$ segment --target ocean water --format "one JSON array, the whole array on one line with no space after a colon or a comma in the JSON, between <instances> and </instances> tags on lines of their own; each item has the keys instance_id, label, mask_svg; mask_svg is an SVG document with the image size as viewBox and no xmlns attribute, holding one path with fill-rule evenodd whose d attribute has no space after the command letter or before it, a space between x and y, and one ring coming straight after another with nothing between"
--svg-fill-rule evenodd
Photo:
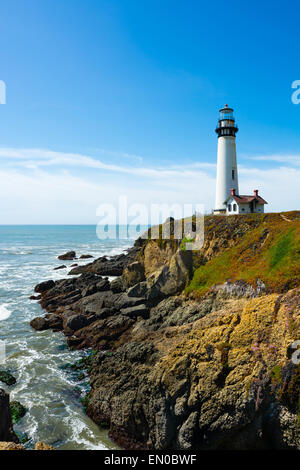
<instances>
[{"instance_id":1,"label":"ocean water","mask_svg":"<svg viewBox=\"0 0 300 470\"><path fill-rule=\"evenodd\" d=\"M56 256L72 249L76 251L77 255L90 254L96 257L121 253L133 244L133 239L100 240L96 237L96 226L0 226L0 342L5 342L6 360L0 364L0 368L10 371L17 378L17 383L10 387L0 382L0 386L10 393L11 400L18 400L26 407L27 413L14 428L19 433L26 433L29 439L27 444L28 448L38 441L43 441L54 446L58 449L96 449L117 448L109 439L105 430L101 430L85 415L80 399L88 388L87 380L78 383L76 375L63 366L78 360L85 352L71 351L66 347L65 338L62 333L54 333L50 331L36 332L28 325L31 319L44 313L38 302L29 300L37 283L49 279L58 279L67 277L68 268L53 272L53 268L61 264L69 265L75 263L84 264L93 260L59 261Z\"/></svg>"}]
</instances>

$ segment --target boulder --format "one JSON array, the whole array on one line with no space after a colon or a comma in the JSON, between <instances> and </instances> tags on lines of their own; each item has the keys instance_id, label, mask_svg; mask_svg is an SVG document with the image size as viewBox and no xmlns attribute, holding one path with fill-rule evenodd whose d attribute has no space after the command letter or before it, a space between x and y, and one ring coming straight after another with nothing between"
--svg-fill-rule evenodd
<instances>
[{"instance_id":1,"label":"boulder","mask_svg":"<svg viewBox=\"0 0 300 470\"><path fill-rule=\"evenodd\" d=\"M36 317L30 322L30 326L37 331L41 331L46 330L50 328L50 325L49 320L43 317Z\"/></svg>"},{"instance_id":2,"label":"boulder","mask_svg":"<svg viewBox=\"0 0 300 470\"><path fill-rule=\"evenodd\" d=\"M111 297L111 305L117 310L123 309L131 307L134 307L141 304L145 302L146 299L141 297L130 297L125 293L120 293L122 294L117 294Z\"/></svg>"},{"instance_id":3,"label":"boulder","mask_svg":"<svg viewBox=\"0 0 300 470\"><path fill-rule=\"evenodd\" d=\"M94 294L98 292L107 291L110 289L110 283L107 277L103 279L100 279L97 283L90 285L84 289L82 291L82 297L85 297Z\"/></svg>"},{"instance_id":4,"label":"boulder","mask_svg":"<svg viewBox=\"0 0 300 470\"><path fill-rule=\"evenodd\" d=\"M0 370L0 382L2 382L9 386L13 385L16 383L16 379L13 375L6 371Z\"/></svg>"},{"instance_id":5,"label":"boulder","mask_svg":"<svg viewBox=\"0 0 300 470\"><path fill-rule=\"evenodd\" d=\"M111 280L111 285L110 287L113 293L120 293L124 291L126 289L123 286L122 279L121 277L117 277L117 278L112 281Z\"/></svg>"},{"instance_id":6,"label":"boulder","mask_svg":"<svg viewBox=\"0 0 300 470\"><path fill-rule=\"evenodd\" d=\"M55 286L55 282L52 280L49 280L42 282L35 286L35 287L34 291L38 293L43 293L48 290L54 287Z\"/></svg>"},{"instance_id":7,"label":"boulder","mask_svg":"<svg viewBox=\"0 0 300 470\"><path fill-rule=\"evenodd\" d=\"M67 268L66 267L66 265L60 265L60 266L53 268L53 270L58 270Z\"/></svg>"},{"instance_id":8,"label":"boulder","mask_svg":"<svg viewBox=\"0 0 300 470\"><path fill-rule=\"evenodd\" d=\"M149 299L153 299L167 297L171 295L174 295L180 292L184 289L191 277L193 264L192 251L185 251L178 249L176 253L172 257L169 265L164 265L161 270L152 274L148 279L148 283L150 286Z\"/></svg>"},{"instance_id":9,"label":"boulder","mask_svg":"<svg viewBox=\"0 0 300 470\"><path fill-rule=\"evenodd\" d=\"M121 309L120 313L131 318L137 318L138 316L142 316L143 318L147 318L149 315L149 308L145 306L147 305L141 304L133 307L129 307L127 308Z\"/></svg>"},{"instance_id":10,"label":"boulder","mask_svg":"<svg viewBox=\"0 0 300 470\"><path fill-rule=\"evenodd\" d=\"M142 263L138 261L134 261L134 262L128 265L125 269L122 276L122 282L125 288L128 288L133 286L136 284L145 280L145 274L144 267L143 263Z\"/></svg>"},{"instance_id":11,"label":"boulder","mask_svg":"<svg viewBox=\"0 0 300 470\"><path fill-rule=\"evenodd\" d=\"M72 259L76 258L76 252L74 251L70 251L58 256L58 259L61 260L74 260Z\"/></svg>"},{"instance_id":12,"label":"boulder","mask_svg":"<svg viewBox=\"0 0 300 470\"><path fill-rule=\"evenodd\" d=\"M67 329L67 328L73 331L73 332L78 330L86 326L87 326L88 322L86 316L80 314L78 315L75 314L67 318L67 319L64 325L64 328Z\"/></svg>"},{"instance_id":13,"label":"boulder","mask_svg":"<svg viewBox=\"0 0 300 470\"><path fill-rule=\"evenodd\" d=\"M83 254L78 258L81 259L85 259L94 258L92 255L88 254Z\"/></svg>"},{"instance_id":14,"label":"boulder","mask_svg":"<svg viewBox=\"0 0 300 470\"><path fill-rule=\"evenodd\" d=\"M10 404L10 409L12 421L14 424L18 423L21 418L25 416L26 412L26 410L25 408L20 402L16 401L12 401Z\"/></svg>"},{"instance_id":15,"label":"boulder","mask_svg":"<svg viewBox=\"0 0 300 470\"><path fill-rule=\"evenodd\" d=\"M104 256L99 258L92 262L85 265L76 267L72 269L69 273L69 275L75 275L85 273L92 273L100 275L109 276L118 276L122 275L124 268L129 264L134 261L135 258L140 249L139 247L130 248L126 254L122 253L123 254L113 256L109 258Z\"/></svg>"},{"instance_id":16,"label":"boulder","mask_svg":"<svg viewBox=\"0 0 300 470\"><path fill-rule=\"evenodd\" d=\"M130 297L146 297L147 293L148 293L149 289L147 282L144 281L137 284L128 289L127 294Z\"/></svg>"}]
</instances>

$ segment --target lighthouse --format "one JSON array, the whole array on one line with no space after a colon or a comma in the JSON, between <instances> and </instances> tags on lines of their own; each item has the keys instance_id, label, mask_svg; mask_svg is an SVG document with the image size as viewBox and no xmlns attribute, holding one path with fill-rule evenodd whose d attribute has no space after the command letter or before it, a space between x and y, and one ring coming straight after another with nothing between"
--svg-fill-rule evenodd
<instances>
[{"instance_id":1,"label":"lighthouse","mask_svg":"<svg viewBox=\"0 0 300 470\"><path fill-rule=\"evenodd\" d=\"M239 194L237 165L236 150L236 134L238 131L233 113L233 109L226 104L224 108L220 109L219 113L220 113L216 132L218 136L217 175L216 188L215 214L226 214L226 201L231 194L231 190L234 190L235 194Z\"/></svg>"}]
</instances>

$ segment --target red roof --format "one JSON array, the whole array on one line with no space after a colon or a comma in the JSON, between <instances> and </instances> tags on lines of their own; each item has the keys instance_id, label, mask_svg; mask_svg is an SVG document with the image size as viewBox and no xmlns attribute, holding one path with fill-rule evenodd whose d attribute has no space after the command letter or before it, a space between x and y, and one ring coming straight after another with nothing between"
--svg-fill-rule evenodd
<instances>
[{"instance_id":1,"label":"red roof","mask_svg":"<svg viewBox=\"0 0 300 470\"><path fill-rule=\"evenodd\" d=\"M248 203L255 200L259 203L262 204L268 204L262 197L253 195L231 195L228 199L231 197L237 202L242 204L244 203Z\"/></svg>"}]
</instances>

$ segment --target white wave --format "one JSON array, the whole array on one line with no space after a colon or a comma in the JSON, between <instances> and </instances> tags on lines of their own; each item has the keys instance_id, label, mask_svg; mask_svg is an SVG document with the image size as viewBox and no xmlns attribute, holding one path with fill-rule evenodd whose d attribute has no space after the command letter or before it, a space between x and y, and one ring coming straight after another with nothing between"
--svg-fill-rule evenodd
<instances>
[{"instance_id":1,"label":"white wave","mask_svg":"<svg viewBox=\"0 0 300 470\"><path fill-rule=\"evenodd\" d=\"M7 309L5 304L1 305L0 306L0 321L1 321L5 320L9 318L11 314L11 312Z\"/></svg>"}]
</instances>

